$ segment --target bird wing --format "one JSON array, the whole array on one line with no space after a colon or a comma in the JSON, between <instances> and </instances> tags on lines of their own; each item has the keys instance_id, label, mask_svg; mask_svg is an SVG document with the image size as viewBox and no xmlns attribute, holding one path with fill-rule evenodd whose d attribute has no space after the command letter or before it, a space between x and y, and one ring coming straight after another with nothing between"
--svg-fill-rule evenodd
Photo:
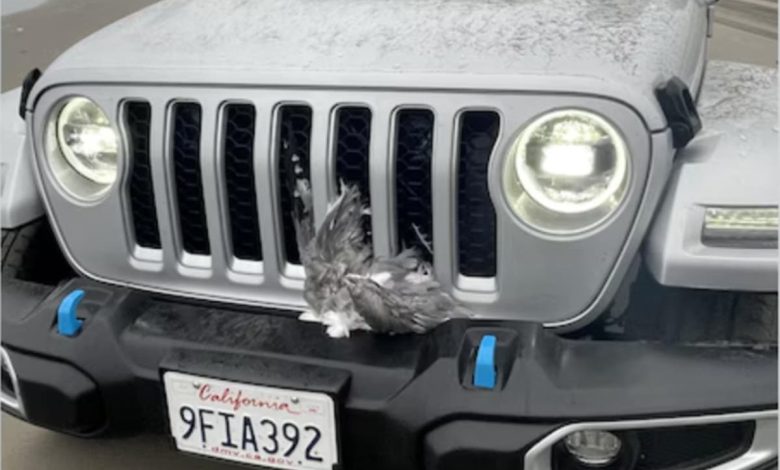
<instances>
[{"instance_id":1,"label":"bird wing","mask_svg":"<svg viewBox=\"0 0 780 470\"><path fill-rule=\"evenodd\" d=\"M373 331L395 333L424 333L452 317L458 309L457 305L446 293L442 292L437 283L431 281L423 284L402 283L389 288L380 285L370 279L350 277L347 283L356 312L362 316Z\"/></svg>"},{"instance_id":2,"label":"bird wing","mask_svg":"<svg viewBox=\"0 0 780 470\"><path fill-rule=\"evenodd\" d=\"M369 279L363 279L347 283L352 299L354 309L365 321L373 331L383 333L422 333L426 330L419 327L413 322L406 321L404 317L398 316L390 307L385 299L384 289L375 282Z\"/></svg>"},{"instance_id":3,"label":"bird wing","mask_svg":"<svg viewBox=\"0 0 780 470\"><path fill-rule=\"evenodd\" d=\"M431 267L420 259L416 249L405 249L395 256L387 258L375 258L371 263L368 273L371 278L381 285L391 287L396 284L404 282L411 274L421 279L425 279L430 277Z\"/></svg>"}]
</instances>

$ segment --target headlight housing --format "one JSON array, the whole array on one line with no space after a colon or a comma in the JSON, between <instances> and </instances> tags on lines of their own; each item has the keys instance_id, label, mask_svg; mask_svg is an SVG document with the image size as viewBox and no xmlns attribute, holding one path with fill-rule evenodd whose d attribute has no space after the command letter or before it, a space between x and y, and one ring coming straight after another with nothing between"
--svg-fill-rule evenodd
<instances>
[{"instance_id":1,"label":"headlight housing","mask_svg":"<svg viewBox=\"0 0 780 470\"><path fill-rule=\"evenodd\" d=\"M84 97L71 97L52 112L47 126L46 153L51 168L56 178L68 191L83 199L93 199L112 186L118 175L118 151L119 139L106 113L93 101Z\"/></svg>"},{"instance_id":2,"label":"headlight housing","mask_svg":"<svg viewBox=\"0 0 780 470\"><path fill-rule=\"evenodd\" d=\"M571 233L585 230L601 222L615 211L625 197L630 177L630 156L625 141L615 127L602 117L589 111L571 109L550 112L537 118L521 131L510 148L503 170L504 193L511 208L523 221L543 231L554 233Z\"/></svg>"}]
</instances>

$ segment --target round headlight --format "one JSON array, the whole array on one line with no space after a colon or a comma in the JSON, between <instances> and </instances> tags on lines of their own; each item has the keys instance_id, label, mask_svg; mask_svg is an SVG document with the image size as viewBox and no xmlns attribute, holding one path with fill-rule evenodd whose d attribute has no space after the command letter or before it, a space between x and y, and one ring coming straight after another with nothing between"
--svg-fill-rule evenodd
<instances>
[{"instance_id":1,"label":"round headlight","mask_svg":"<svg viewBox=\"0 0 780 470\"><path fill-rule=\"evenodd\" d=\"M529 124L518 136L510 149L504 170L504 190L510 204L517 215L531 224L548 231L567 232L585 229L601 221L614 211L623 199L628 185L630 159L625 142L614 126L596 114L580 110L562 110L545 114Z\"/></svg>"},{"instance_id":2,"label":"round headlight","mask_svg":"<svg viewBox=\"0 0 780 470\"><path fill-rule=\"evenodd\" d=\"M116 133L112 127L107 116L97 104L85 97L76 97L67 102L62 108L56 120L56 136L60 151L67 162L78 174L95 183L102 185L111 185L117 177L117 157L118 141Z\"/></svg>"}]
</instances>

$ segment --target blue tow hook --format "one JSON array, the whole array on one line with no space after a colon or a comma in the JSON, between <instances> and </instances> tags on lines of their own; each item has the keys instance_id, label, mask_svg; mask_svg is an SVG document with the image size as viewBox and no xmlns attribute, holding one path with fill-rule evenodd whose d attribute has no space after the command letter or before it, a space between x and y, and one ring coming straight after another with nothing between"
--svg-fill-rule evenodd
<instances>
[{"instance_id":1,"label":"blue tow hook","mask_svg":"<svg viewBox=\"0 0 780 470\"><path fill-rule=\"evenodd\" d=\"M60 335L71 337L76 336L81 330L82 324L82 320L78 319L76 314L79 303L85 295L85 290L78 289L73 291L63 298L57 310L57 330Z\"/></svg>"},{"instance_id":2,"label":"blue tow hook","mask_svg":"<svg viewBox=\"0 0 780 470\"><path fill-rule=\"evenodd\" d=\"M478 388L493 389L496 385L495 349L496 347L496 336L492 335L484 335L481 340L477 352L473 380L473 385Z\"/></svg>"}]
</instances>

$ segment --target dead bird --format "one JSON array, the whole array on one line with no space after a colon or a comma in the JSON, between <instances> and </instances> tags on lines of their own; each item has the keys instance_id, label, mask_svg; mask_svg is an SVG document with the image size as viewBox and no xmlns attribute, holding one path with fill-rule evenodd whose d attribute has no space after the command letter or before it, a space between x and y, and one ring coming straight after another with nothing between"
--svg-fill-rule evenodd
<instances>
[{"instance_id":1,"label":"dead bird","mask_svg":"<svg viewBox=\"0 0 780 470\"><path fill-rule=\"evenodd\" d=\"M293 214L300 257L305 272L304 297L311 309L300 316L301 320L321 322L327 326L327 333L333 337L348 337L351 330L364 330L387 334L422 333L453 317L469 315L440 286L433 278L430 266L419 258L414 250L408 249L390 258L375 258L363 232L362 218L366 213L358 188L342 184L340 195L330 207L320 227L315 230L314 225L310 184L298 176L293 183L295 200ZM302 172L294 168L287 173L300 176ZM291 161L298 164L294 155Z\"/></svg>"}]
</instances>

